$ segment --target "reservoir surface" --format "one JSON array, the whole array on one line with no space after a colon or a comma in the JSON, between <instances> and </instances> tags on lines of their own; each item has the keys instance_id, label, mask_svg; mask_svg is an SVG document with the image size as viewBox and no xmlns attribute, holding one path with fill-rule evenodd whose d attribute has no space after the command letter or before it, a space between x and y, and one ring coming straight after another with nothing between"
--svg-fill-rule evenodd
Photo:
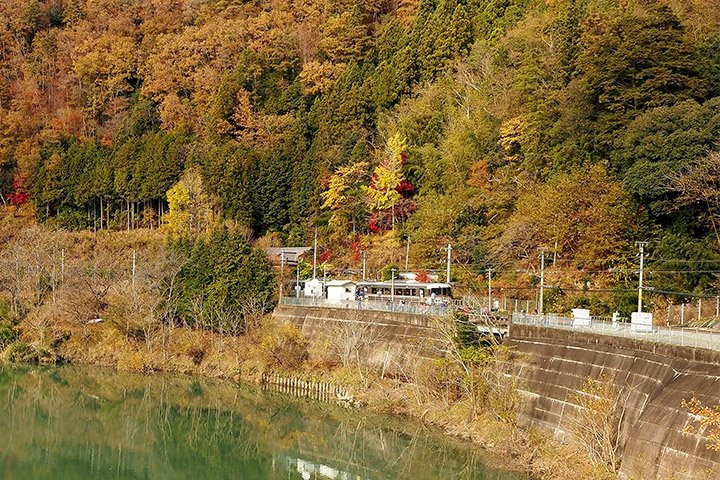
<instances>
[{"instance_id":1,"label":"reservoir surface","mask_svg":"<svg viewBox=\"0 0 720 480\"><path fill-rule=\"evenodd\" d=\"M518 480L526 477L489 469L478 447L452 439L413 422L371 415L365 412L269 392L231 382L162 374L142 375L73 367L48 368L0 366L0 478L7 480L44 479L336 479L349 480L372 479L473 479Z\"/></svg>"}]
</instances>

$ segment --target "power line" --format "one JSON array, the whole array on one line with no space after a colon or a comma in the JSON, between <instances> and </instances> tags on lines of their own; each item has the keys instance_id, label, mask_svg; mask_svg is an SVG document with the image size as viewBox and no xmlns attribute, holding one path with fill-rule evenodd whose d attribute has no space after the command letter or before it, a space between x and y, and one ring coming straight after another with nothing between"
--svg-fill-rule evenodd
<instances>
[{"instance_id":1,"label":"power line","mask_svg":"<svg viewBox=\"0 0 720 480\"><path fill-rule=\"evenodd\" d=\"M701 294L694 293L688 292L681 292L662 290L658 290L651 287L645 287L644 289L646 292L663 294L666 295L671 295L692 297L705 298L717 298L717 295Z\"/></svg>"},{"instance_id":2,"label":"power line","mask_svg":"<svg viewBox=\"0 0 720 480\"><path fill-rule=\"evenodd\" d=\"M628 256L610 257L598 259L592 259L593 262L610 262L624 260L631 260L637 257L635 255L630 255ZM578 262L578 259L574 258L569 258L565 259L557 259L552 263L563 263Z\"/></svg>"},{"instance_id":3,"label":"power line","mask_svg":"<svg viewBox=\"0 0 720 480\"><path fill-rule=\"evenodd\" d=\"M655 258L651 257L644 260L649 261L665 262L682 263L720 263L720 260L710 260L688 259L677 259Z\"/></svg>"},{"instance_id":4,"label":"power line","mask_svg":"<svg viewBox=\"0 0 720 480\"><path fill-rule=\"evenodd\" d=\"M590 288L564 287L560 285L543 285L544 288L557 289L567 292L610 293L622 293L639 292L643 291L648 293L703 298L716 298L716 295L702 294L698 294L690 292L680 292L654 289L653 287L641 286L637 289L617 288ZM644 268L644 274L720 274L720 270L662 270L650 269ZM583 273L640 273L638 269L630 268L614 269L609 269L596 270L582 269L573 269L572 272ZM531 285L526 287L512 286L495 287L509 291L538 291L538 285ZM537 273L528 270L512 269L501 270L491 269L494 274L513 273L524 273L537 275ZM472 269L473 266L480 266L473 263L457 263L458 266L468 272L475 273ZM456 283L455 286L460 288L477 289L483 288L478 285ZM693 262L689 260L682 260L678 259L677 262ZM698 261L705 263L720 263L711 261Z\"/></svg>"},{"instance_id":5,"label":"power line","mask_svg":"<svg viewBox=\"0 0 720 480\"><path fill-rule=\"evenodd\" d=\"M557 285L545 285L545 289L555 290L555 289L563 291L576 292L610 293L617 292L625 293L634 292L638 289L628 289L598 288L565 287ZM505 286L501 287L495 287L495 289L506 290L518 290L537 291L538 287L534 286L521 287L519 286ZM485 288L475 285L459 284L455 284L455 287L480 290Z\"/></svg>"},{"instance_id":6,"label":"power line","mask_svg":"<svg viewBox=\"0 0 720 480\"><path fill-rule=\"evenodd\" d=\"M720 270L647 270L646 268L646 272L655 273L720 273Z\"/></svg>"},{"instance_id":7,"label":"power line","mask_svg":"<svg viewBox=\"0 0 720 480\"><path fill-rule=\"evenodd\" d=\"M613 274L622 273L637 273L639 272L638 268L611 268L607 269L572 269L567 271L582 273L609 273ZM644 268L645 273L720 273L720 269L714 270L665 270ZM523 273L537 275L535 271L524 269L507 269L501 270L497 269L493 269L493 272L497 274L510 273ZM478 264L464 264L456 263L456 265L465 267L466 270L471 271L471 267Z\"/></svg>"}]
</instances>

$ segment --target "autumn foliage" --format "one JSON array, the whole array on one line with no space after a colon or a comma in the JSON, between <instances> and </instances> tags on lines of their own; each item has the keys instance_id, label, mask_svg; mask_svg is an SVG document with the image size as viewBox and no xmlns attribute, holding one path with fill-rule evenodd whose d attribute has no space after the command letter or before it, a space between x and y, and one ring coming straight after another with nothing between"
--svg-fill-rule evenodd
<instances>
[{"instance_id":1,"label":"autumn foliage","mask_svg":"<svg viewBox=\"0 0 720 480\"><path fill-rule=\"evenodd\" d=\"M6 195L9 201L12 205L18 206L27 203L30 197L27 186L28 180L27 176L20 174L15 174L13 177L12 188L12 192Z\"/></svg>"},{"instance_id":2,"label":"autumn foliage","mask_svg":"<svg viewBox=\"0 0 720 480\"><path fill-rule=\"evenodd\" d=\"M622 296L599 295L610 287L625 290L636 280L619 272L634 252L634 240L648 240L658 259L685 262L664 267L653 278L657 290L709 294L714 287L713 265L720 265L716 184L711 175L720 127L720 13L709 2L677 1L623 2L460 2L453 0L413 2L291 1L168 1L10 0L0 3L0 191L8 204L32 203L39 218L61 228L103 230L146 228L199 232L215 222L231 221L258 237L274 233L287 245L309 244L315 225L328 249L343 250L354 235L395 238L410 234L412 263L419 268L443 268L438 249L450 242L464 281L477 284L479 272L489 268L530 297L540 251L552 252L551 280L567 298L557 306L591 302L603 310L633 308ZM188 189L188 172L200 179L203 189L196 199Z\"/></svg>"},{"instance_id":3,"label":"autumn foliage","mask_svg":"<svg viewBox=\"0 0 720 480\"><path fill-rule=\"evenodd\" d=\"M695 417L697 425L693 424L689 425L685 428L684 432L688 434L701 435L706 441L706 448L711 450L720 451L720 406L716 405L706 405L697 398L692 398L689 400L683 400L681 405L683 409Z\"/></svg>"}]
</instances>

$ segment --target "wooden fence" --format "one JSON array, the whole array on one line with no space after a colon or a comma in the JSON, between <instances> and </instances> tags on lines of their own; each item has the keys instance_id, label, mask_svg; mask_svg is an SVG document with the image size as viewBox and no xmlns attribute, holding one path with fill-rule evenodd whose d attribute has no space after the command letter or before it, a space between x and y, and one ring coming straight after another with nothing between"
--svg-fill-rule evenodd
<instances>
[{"instance_id":1,"label":"wooden fence","mask_svg":"<svg viewBox=\"0 0 720 480\"><path fill-rule=\"evenodd\" d=\"M307 398L324 402L331 403L337 402L341 403L351 401L352 397L344 387L326 382L310 381L292 377L286 377L276 374L264 374L262 378L262 388L265 390L273 391L301 398Z\"/></svg>"}]
</instances>

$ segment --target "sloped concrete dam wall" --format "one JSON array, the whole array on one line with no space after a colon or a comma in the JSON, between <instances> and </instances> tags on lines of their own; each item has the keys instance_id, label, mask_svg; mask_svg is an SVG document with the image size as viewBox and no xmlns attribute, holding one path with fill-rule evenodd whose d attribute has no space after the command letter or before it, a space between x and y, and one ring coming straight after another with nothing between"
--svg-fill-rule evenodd
<instances>
[{"instance_id":1,"label":"sloped concrete dam wall","mask_svg":"<svg viewBox=\"0 0 720 480\"><path fill-rule=\"evenodd\" d=\"M683 399L697 398L707 405L716 405L720 400L720 353L686 347L663 345L637 340L595 335L538 327L512 325L506 342L519 353L518 372L525 406L520 421L551 431L559 439L570 438L578 405L575 400L589 377L614 382L625 403L620 439L621 478L642 480L649 479L677 480L720 479L720 453L707 449L706 439L701 435L682 433L686 425L696 425L695 420L681 405Z\"/></svg>"},{"instance_id":2,"label":"sloped concrete dam wall","mask_svg":"<svg viewBox=\"0 0 720 480\"><path fill-rule=\"evenodd\" d=\"M321 307L311 307L280 305L273 311L273 320L294 323L306 337L314 341L327 341L342 355L353 355L357 353L362 361L369 365L381 366L388 370L403 363L411 356L433 358L444 353L442 335L431 318L425 316L395 312Z\"/></svg>"}]
</instances>

